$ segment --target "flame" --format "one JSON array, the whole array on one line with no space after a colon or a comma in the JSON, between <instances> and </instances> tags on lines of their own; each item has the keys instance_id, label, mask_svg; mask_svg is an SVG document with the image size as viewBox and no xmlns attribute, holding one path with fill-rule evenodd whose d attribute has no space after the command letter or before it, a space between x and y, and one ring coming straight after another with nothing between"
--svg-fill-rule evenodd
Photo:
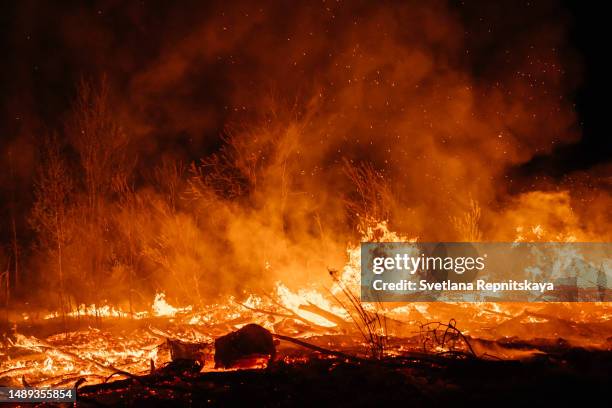
<instances>
[{"instance_id":1,"label":"flame","mask_svg":"<svg viewBox=\"0 0 612 408\"><path fill-rule=\"evenodd\" d=\"M360 337L352 326L350 311L343 308L335 299L341 293L335 283L328 291L315 285L293 291L285 282L276 281L274 294L268 298L251 293L242 303L230 296L223 302L203 306L198 308L191 306L179 307L169 304L163 291L156 293L149 310L130 314L110 306L83 305L66 316L95 316L106 319L168 319L173 325L163 329L136 329L130 333L105 331L95 328L54 335L43 340L17 333L9 346L40 354L40 358L27 361L11 359L8 349L0 347L0 375L11 379L16 385L23 374L39 384L51 384L68 376L84 376L89 384L99 382L109 375L110 366L135 373L147 373L151 359L157 367L170 359L169 351L163 348L165 338L212 344L214 338L225 333L227 329L219 329L219 323L231 322L236 329L250 322L256 322L279 334L310 336L318 334L352 333L353 341L359 343ZM535 337L554 340L560 337L575 345L602 348L611 347L606 340L612 332L612 310L608 304L577 304L417 303L411 304L380 306L375 311L404 326L394 328L396 335L406 337L399 347L388 351L390 355L397 355L415 348L420 349L421 343L410 339L418 329L418 322L456 320L461 323L462 332L476 339L494 340L510 336L528 339ZM362 240L378 242L416 242L417 238L396 233L384 222L370 222L362 231ZM359 283L360 251L358 244L348 244L346 250L346 262L340 273L341 282L348 287L357 288ZM521 350L495 348L491 350L476 342L474 347L483 352L496 352L499 358L524 358L540 352L537 348ZM547 238L547 229L541 223L519 229ZM43 317L47 320L59 317L57 312ZM212 362L208 361L205 369L212 370ZM374 306L366 303L365 308L374 311ZM304 330L311 325L312 331Z\"/></svg>"},{"instance_id":2,"label":"flame","mask_svg":"<svg viewBox=\"0 0 612 408\"><path fill-rule=\"evenodd\" d=\"M603 176L610 168L589 169L586 175L569 174L567 180L537 187L517 179L508 180L510 170L564 143L576 142L576 117L570 95L575 81L566 81L566 37L563 24L507 24L510 37L528 26L538 29L496 48L464 36L474 28L453 8L442 2L416 2L391 8L384 2L337 2L321 8L298 6L284 10L288 24L275 24L279 14L273 8L246 3L236 8L223 5L224 13L195 13L206 18L165 39L143 64L123 64L115 76L130 94L117 103L112 97L123 94L106 83L82 82L63 129L42 153L39 171L18 167L17 175L38 174L34 190L16 197L35 197L29 219L37 242L37 258L26 265L42 265L32 276L53 283L48 290L83 303L71 310L64 304L41 319L33 313L22 313L16 329L0 346L0 376L18 384L23 375L36 384L58 383L83 374L89 383L104 381L113 367L135 373L146 373L151 359L158 365L171 359L163 344L167 338L204 343L253 321L276 333L304 337L343 335L341 347L365 346L347 309L337 301L345 288L359 294L361 242L414 242L421 240L561 241L610 241L609 196ZM568 304L418 303L362 306L389 318L390 335L401 338L401 352L421 345L414 338L421 322L457 320L463 331L478 339L561 339L585 347L610 348L612 310L608 304ZM132 311L113 305L128 294L146 294ZM199 152L208 152L216 150L188 169L179 161ZM218 81L209 99L191 92L204 86L208 80ZM484 70L471 69L486 56L493 65ZM330 265L342 286L329 280L324 269ZM33 336L61 325L64 334ZM184 151L188 139L191 152L157 151L168 146ZM206 138L226 128L222 141ZM280 94L276 99L262 96L271 88ZM150 287L160 287L149 306ZM137 163L125 158L146 151ZM30 146L16 139L10 146ZM120 318L122 325L105 325Z\"/></svg>"},{"instance_id":3,"label":"flame","mask_svg":"<svg viewBox=\"0 0 612 408\"><path fill-rule=\"evenodd\" d=\"M103 318L122 318L143 319L151 315L160 317L164 316L169 317L175 316L176 314L188 312L192 310L192 306L180 307L175 307L169 304L166 300L166 294L163 292L157 292L151 306L151 312L145 311L139 311L131 313L107 304L99 305L93 304L87 305L83 304L79 305L76 309L65 313L65 317L77 317L86 316ZM45 315L43 319L47 320L61 317L61 313L56 311ZM23 313L23 319L26 320L30 319L29 314Z\"/></svg>"},{"instance_id":4,"label":"flame","mask_svg":"<svg viewBox=\"0 0 612 408\"><path fill-rule=\"evenodd\" d=\"M153 316L163 316L170 317L174 316L179 313L187 312L192 310L192 306L188 306L183 308L178 308L171 305L167 303L164 292L158 292L155 296L152 306Z\"/></svg>"},{"instance_id":5,"label":"flame","mask_svg":"<svg viewBox=\"0 0 612 408\"><path fill-rule=\"evenodd\" d=\"M325 298L323 294L313 289L301 289L296 293L293 292L280 282L276 283L276 292L279 300L283 306L292 311L297 315L319 326L326 327L335 327L337 324L319 315L302 309L301 306L314 305L322 309L330 312L338 316L349 319L346 311L339 307L332 304L329 299Z\"/></svg>"},{"instance_id":6,"label":"flame","mask_svg":"<svg viewBox=\"0 0 612 408\"><path fill-rule=\"evenodd\" d=\"M418 237L410 237L390 230L387 221L378 221L370 219L364 222L360 229L361 238L359 242L417 242ZM358 293L360 285L361 267L361 249L359 244L348 244L346 251L348 260L342 269L340 276L341 282L356 293ZM331 289L334 294L340 292L340 288L336 285Z\"/></svg>"}]
</instances>

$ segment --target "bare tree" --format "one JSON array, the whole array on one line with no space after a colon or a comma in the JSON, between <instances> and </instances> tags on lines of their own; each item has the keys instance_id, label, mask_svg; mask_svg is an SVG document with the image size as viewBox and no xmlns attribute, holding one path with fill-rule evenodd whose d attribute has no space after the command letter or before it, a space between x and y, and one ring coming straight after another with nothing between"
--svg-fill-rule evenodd
<instances>
[{"instance_id":1,"label":"bare tree","mask_svg":"<svg viewBox=\"0 0 612 408\"><path fill-rule=\"evenodd\" d=\"M121 127L114 114L110 100L109 87L104 76L99 84L89 81L82 80L79 86L76 101L73 107L73 115L68 127L71 141L80 157L80 162L84 172L84 182L89 205L94 216L99 211L101 202L106 194L112 190L112 176L125 170L125 164L130 161L127 156L128 137Z\"/></svg>"},{"instance_id":2,"label":"bare tree","mask_svg":"<svg viewBox=\"0 0 612 408\"><path fill-rule=\"evenodd\" d=\"M11 242L12 261L7 268L5 277L6 281L6 303L9 304L11 293L11 288L18 292L20 283L20 250L17 233L16 212L16 202L15 191L17 184L14 168L12 151L9 148L8 153L8 164L11 183L10 184L10 192L9 196L10 200L9 208L10 214ZM11 275L11 265L13 273Z\"/></svg>"},{"instance_id":3,"label":"bare tree","mask_svg":"<svg viewBox=\"0 0 612 408\"><path fill-rule=\"evenodd\" d=\"M178 204L185 187L184 177L186 168L182 161L171 159L167 157L163 157L160 164L154 168L152 176L154 184L162 195L169 208L172 213L176 213Z\"/></svg>"},{"instance_id":4,"label":"bare tree","mask_svg":"<svg viewBox=\"0 0 612 408\"><path fill-rule=\"evenodd\" d=\"M3 247L0 247L0 266L6 265L5 269L0 273L0 287L2 290L2 299L5 306L6 311L8 312L8 308L10 301L10 280L9 276L10 272L11 259L10 255L6 255Z\"/></svg>"},{"instance_id":5,"label":"bare tree","mask_svg":"<svg viewBox=\"0 0 612 408\"><path fill-rule=\"evenodd\" d=\"M67 219L69 215L71 194L73 190L73 181L63 157L59 143L56 136L50 136L45 141L42 157L34 187L35 201L30 216L29 221L36 233L41 246L56 258L57 272L57 280L59 287L59 301L62 314L65 314L65 283L63 250L69 238L69 232L67 226Z\"/></svg>"},{"instance_id":6,"label":"bare tree","mask_svg":"<svg viewBox=\"0 0 612 408\"><path fill-rule=\"evenodd\" d=\"M127 179L135 164L135 159L128 157L129 138L120 125L113 108L108 84L104 76L99 82L81 80L71 118L67 125L67 130L71 143L79 157L83 176L81 180L85 194L85 201L82 207L82 224L86 226L82 231L84 243L87 247L88 267L82 273L91 275L85 280L91 284L94 289L103 275L103 266L109 255L108 246L103 242L113 215L106 211L108 203L117 193L113 186L117 178Z\"/></svg>"},{"instance_id":7,"label":"bare tree","mask_svg":"<svg viewBox=\"0 0 612 408\"><path fill-rule=\"evenodd\" d=\"M126 269L128 284L128 299L130 311L130 315L133 315L133 302L134 284L136 272L140 254L139 243L139 235L142 228L141 223L141 215L143 208L141 201L135 191L133 184L129 180L129 174L117 174L113 179L113 189L119 197L116 210L113 213L114 222L118 229L119 234L116 240L120 245L118 252L122 253L121 260L122 266Z\"/></svg>"}]
</instances>

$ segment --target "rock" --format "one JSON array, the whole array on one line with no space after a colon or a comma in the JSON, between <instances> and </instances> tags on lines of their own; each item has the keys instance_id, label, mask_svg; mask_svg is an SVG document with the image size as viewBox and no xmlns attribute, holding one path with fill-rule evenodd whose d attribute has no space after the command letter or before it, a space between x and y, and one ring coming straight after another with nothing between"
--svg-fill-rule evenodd
<instances>
[{"instance_id":1,"label":"rock","mask_svg":"<svg viewBox=\"0 0 612 408\"><path fill-rule=\"evenodd\" d=\"M241 361L251 360L255 357L262 356L266 356L269 362L273 359L276 353L274 341L271 333L266 329L256 324L249 324L234 332L230 333L215 340L215 354L214 359L216 368L222 368L241 367Z\"/></svg>"}]
</instances>

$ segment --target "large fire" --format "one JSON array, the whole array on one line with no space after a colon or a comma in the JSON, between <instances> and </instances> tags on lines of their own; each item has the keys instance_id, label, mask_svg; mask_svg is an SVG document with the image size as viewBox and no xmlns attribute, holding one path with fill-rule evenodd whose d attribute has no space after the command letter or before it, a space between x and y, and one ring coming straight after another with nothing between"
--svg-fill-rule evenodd
<instances>
[{"instance_id":1,"label":"large fire","mask_svg":"<svg viewBox=\"0 0 612 408\"><path fill-rule=\"evenodd\" d=\"M366 353L368 340L360 337L359 328L352 320L354 311L337 300L342 287L357 291L359 279L360 252L358 244L347 247L347 262L341 271L339 279L325 288L314 286L293 291L283 281L276 282L274 292L268 296L252 294L241 302L232 296L224 302L198 307L190 305L178 307L169 304L163 292L157 293L148 310L130 313L108 305L83 305L62 317L57 312L43 316L42 320L64 321L71 329L42 338L17 331L9 335L0 352L0 379L18 386L24 381L33 386L57 386L70 384L81 378L87 383L97 383L125 377L124 373L143 374L170 361L171 357L166 341L170 339L194 343L207 343L212 349L212 340L228 331L255 322L275 333L309 340L315 344L323 341L337 349L347 349L346 336L350 336L353 349L358 353ZM525 358L543 352L541 347L553 345L562 338L566 345L609 350L612 333L612 307L606 303L525 304L507 303L418 303L397 305L363 304L365 308L385 316L387 323L383 335L394 342L383 351L388 355L399 355L411 351L419 351L423 348L422 325L428 322L456 320L464 335L469 336L474 353L501 359ZM362 233L362 240L382 242L416 241L389 230L385 222L370 224ZM34 330L41 323L24 312L18 326ZM531 227L532 234L545 234L542 226ZM210 355L203 370L215 370ZM525 342L529 347L512 347L512 340ZM431 351L444 351L444 346L439 345ZM516 233L522 234L526 230L520 227Z\"/></svg>"},{"instance_id":2,"label":"large fire","mask_svg":"<svg viewBox=\"0 0 612 408\"><path fill-rule=\"evenodd\" d=\"M612 350L612 305L605 303L362 303L359 299L361 242L611 242L610 164L602 160L539 166L539 161L580 145L583 120L573 101L581 73L567 38L569 27L555 3L499 5L464 2L356 1L289 2L213 1L182 7L166 1L151 7L119 2L96 2L95 10L67 5L54 9L62 28L31 18L32 6L15 6L14 31L16 55L10 82L33 88L10 93L4 106L16 124L1 141L0 216L0 304L0 385L63 386L104 383L146 374L168 366L179 347L201 348L202 371L225 370L215 359L215 339L254 323L268 330L279 348L269 356L290 363L322 355L379 361L412 353L439 355L460 354L500 360L527 359L560 347ZM47 56L16 54L35 43ZM248 367L264 367L271 362L257 355Z\"/></svg>"}]
</instances>

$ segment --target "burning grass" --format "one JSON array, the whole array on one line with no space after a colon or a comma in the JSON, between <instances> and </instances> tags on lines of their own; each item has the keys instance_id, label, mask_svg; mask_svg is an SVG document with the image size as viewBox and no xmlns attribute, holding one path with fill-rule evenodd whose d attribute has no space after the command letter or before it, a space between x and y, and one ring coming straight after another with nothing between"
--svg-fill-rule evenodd
<instances>
[{"instance_id":1,"label":"burning grass","mask_svg":"<svg viewBox=\"0 0 612 408\"><path fill-rule=\"evenodd\" d=\"M366 310L367 306L352 298L353 306L347 306L346 314L336 313L337 309L323 302L315 304L316 297L303 297L280 285L276 296L267 299L251 296L244 305L234 299L198 310L174 307L158 295L148 311L129 317L125 314L108 312L106 317L96 313L68 316L65 322L54 316L36 321L31 319L19 323L4 338L0 356L0 381L7 385L59 386L77 383L96 384L150 373L153 367L162 367L172 360L167 339L200 344L205 348L202 371L215 371L212 343L214 339L249 323L258 323L279 336L295 339L326 350L336 351L359 359L403 357L425 352L432 356L448 353L507 360L529 358L575 347L610 351L612 330L612 309L606 304L551 304L526 306L521 304L424 304L379 308L375 313ZM311 357L319 352L285 344L278 349L277 360L288 361ZM436 318L447 319L448 324L432 323Z\"/></svg>"},{"instance_id":2,"label":"burning grass","mask_svg":"<svg viewBox=\"0 0 612 408\"><path fill-rule=\"evenodd\" d=\"M339 328L306 325L303 320L272 315L273 303L269 303L267 312L243 311L232 320L191 325L186 321L194 316L182 312L172 317L152 317L128 321L114 317L104 318L100 328L73 331L41 340L33 336L17 335L12 346L2 350L11 354L18 366L2 371L2 382L8 385L57 386L78 386L81 406L115 405L128 398L131 404L187 406L205 401L214 406L238 403L291 405L298 401L305 403L321 400L346 406L366 401L382 403L403 401L429 405L457 401L498 401L502 393L506 401L560 401L580 392L589 392L594 398L603 395L612 363L611 354L598 346L587 346L588 340L610 332L610 326L597 333L594 326L587 334L582 331L590 325L564 321L582 339L584 347L578 347L577 337L571 342L554 336L545 324L553 317L533 312L493 319L500 326L518 321L540 338L499 337L493 341L460 332L454 322L421 324L402 322L409 329L418 328L421 333L387 336L383 358L370 358L369 345L357 330L346 331L352 324ZM215 369L212 340L253 320L272 326L279 343L274 361L255 357L232 369ZM185 360L189 353L178 355L175 349L180 338L181 348L196 344L203 360ZM557 384L568 384L558 392L543 395L536 390ZM500 336L494 327L488 333L492 337ZM356 392L356 384L364 392Z\"/></svg>"},{"instance_id":3,"label":"burning grass","mask_svg":"<svg viewBox=\"0 0 612 408\"><path fill-rule=\"evenodd\" d=\"M197 372L216 371L214 357L214 340L247 324L255 323L267 329L280 341L273 363L307 361L314 357L340 359L361 363L368 361L389 361L431 364L432 359L461 357L482 360L523 360L567 351L577 347L592 350L608 351L612 349L612 307L606 303L555 303L541 304L497 303L415 303L411 304L363 303L354 294L359 282L360 251L358 246L348 246L346 266L341 270L331 272L331 287L313 286L295 291L278 281L272 293L264 295L252 294L242 299L230 297L213 304L173 305L163 292L157 293L146 310L129 312L108 304L81 306L63 314L55 312L37 315L24 313L5 334L0 351L0 384L11 385L54 386L80 384L100 384L150 374L173 363L172 344L197 345L200 354ZM363 239L370 241L408 240L388 230L385 223L379 223L364 230ZM268 362L255 358L247 367L266 367Z\"/></svg>"}]
</instances>

